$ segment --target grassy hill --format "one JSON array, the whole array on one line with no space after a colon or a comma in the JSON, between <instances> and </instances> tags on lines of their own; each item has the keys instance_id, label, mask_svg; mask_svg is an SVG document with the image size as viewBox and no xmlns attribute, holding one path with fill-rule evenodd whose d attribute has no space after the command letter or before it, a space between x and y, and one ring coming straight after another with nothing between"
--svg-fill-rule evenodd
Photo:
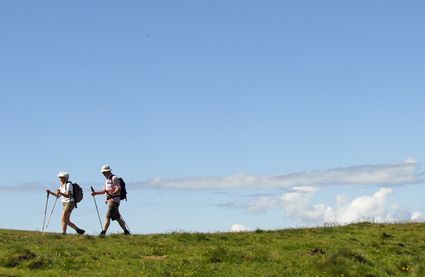
<instances>
[{"instance_id":1,"label":"grassy hill","mask_svg":"<svg viewBox=\"0 0 425 277\"><path fill-rule=\"evenodd\" d=\"M131 236L113 235L102 238L90 236L47 234L43 237L42 233L11 230L0 230L0 276L195 276L425 276L425 224L380 224L363 223L340 227L329 227L306 229L294 229L275 231L258 231L243 233L179 233L152 235L137 235Z\"/></svg>"}]
</instances>

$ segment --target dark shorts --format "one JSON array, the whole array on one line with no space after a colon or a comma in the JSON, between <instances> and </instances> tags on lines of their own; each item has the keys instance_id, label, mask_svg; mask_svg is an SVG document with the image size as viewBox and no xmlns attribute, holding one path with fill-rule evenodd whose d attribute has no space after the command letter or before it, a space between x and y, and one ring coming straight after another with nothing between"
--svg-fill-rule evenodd
<instances>
[{"instance_id":1,"label":"dark shorts","mask_svg":"<svg viewBox=\"0 0 425 277\"><path fill-rule=\"evenodd\" d=\"M108 202L108 208L106 216L106 218L112 219L113 221L119 219L121 216L119 212L119 205L121 204L114 202Z\"/></svg>"}]
</instances>

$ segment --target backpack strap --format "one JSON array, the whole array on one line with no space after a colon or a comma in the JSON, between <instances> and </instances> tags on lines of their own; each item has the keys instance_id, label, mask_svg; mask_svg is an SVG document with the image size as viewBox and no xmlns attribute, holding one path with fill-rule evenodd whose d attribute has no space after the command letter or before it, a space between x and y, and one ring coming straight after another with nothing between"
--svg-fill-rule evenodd
<instances>
[{"instance_id":1,"label":"backpack strap","mask_svg":"<svg viewBox=\"0 0 425 277\"><path fill-rule=\"evenodd\" d=\"M76 199L74 195L75 194L74 183L70 181L67 182L71 185L72 185L72 191L71 196L74 200L74 203L76 209L77 207L77 203Z\"/></svg>"}]
</instances>

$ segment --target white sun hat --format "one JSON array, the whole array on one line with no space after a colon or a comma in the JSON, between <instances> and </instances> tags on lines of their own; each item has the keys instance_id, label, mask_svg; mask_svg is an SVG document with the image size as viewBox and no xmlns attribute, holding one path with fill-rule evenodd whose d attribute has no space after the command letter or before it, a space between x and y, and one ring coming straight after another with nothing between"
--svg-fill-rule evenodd
<instances>
[{"instance_id":1,"label":"white sun hat","mask_svg":"<svg viewBox=\"0 0 425 277\"><path fill-rule=\"evenodd\" d=\"M103 166L102 166L101 170L102 174L104 172L111 172L112 170L109 165L105 165Z\"/></svg>"},{"instance_id":2,"label":"white sun hat","mask_svg":"<svg viewBox=\"0 0 425 277\"><path fill-rule=\"evenodd\" d=\"M60 173L59 171L58 177L64 177L68 179L69 178L69 174L67 172L63 171L61 171Z\"/></svg>"}]
</instances>

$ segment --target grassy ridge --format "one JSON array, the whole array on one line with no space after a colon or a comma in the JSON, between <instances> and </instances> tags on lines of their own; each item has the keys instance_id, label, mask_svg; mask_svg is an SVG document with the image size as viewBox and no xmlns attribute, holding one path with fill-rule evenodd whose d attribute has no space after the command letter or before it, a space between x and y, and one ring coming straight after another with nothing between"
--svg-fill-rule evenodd
<instances>
[{"instance_id":1,"label":"grassy ridge","mask_svg":"<svg viewBox=\"0 0 425 277\"><path fill-rule=\"evenodd\" d=\"M44 237L41 233L9 230L0 230L0 276L182 276L425 276L425 224L378 224L363 223L340 227L334 227L272 231L261 231L242 233L179 233L155 235L137 235L133 236L113 235L102 238L90 236L47 234Z\"/></svg>"}]
</instances>

